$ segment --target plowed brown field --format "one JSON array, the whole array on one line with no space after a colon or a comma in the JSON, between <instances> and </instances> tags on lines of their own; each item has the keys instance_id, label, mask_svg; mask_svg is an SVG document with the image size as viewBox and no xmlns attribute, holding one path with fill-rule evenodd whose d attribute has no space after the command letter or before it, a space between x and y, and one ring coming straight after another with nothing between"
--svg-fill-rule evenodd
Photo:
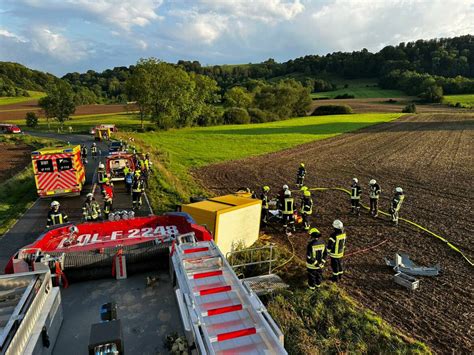
<instances>
[{"instance_id":1,"label":"plowed brown field","mask_svg":"<svg viewBox=\"0 0 474 355\"><path fill-rule=\"evenodd\" d=\"M0 158L2 161L2 169L0 169L0 181L4 181L10 178L30 163L31 159L31 154L32 148L27 145L22 143L18 144L8 144L0 141Z\"/></svg>"},{"instance_id":2,"label":"plowed brown field","mask_svg":"<svg viewBox=\"0 0 474 355\"><path fill-rule=\"evenodd\" d=\"M218 195L245 186L255 189L268 184L275 195L283 183L294 184L296 170L300 162L305 162L307 167L307 187L349 187L352 177L358 177L366 193L363 202L367 203L367 182L374 177L382 186L381 208L387 211L390 197L395 186L402 186L406 193L406 199L401 211L401 216L418 223L450 240L473 259L474 207L473 179L474 171L474 115L446 114L425 114L404 117L395 121L370 127L329 139L310 143L288 150L253 158L209 166L193 172L206 186ZM336 191L314 192L315 210L312 224L319 227L327 240L332 219L339 218L344 222L348 236L345 278L341 285L351 295L361 303L379 314L386 320L406 333L429 344L436 353L472 353L474 349L474 293L473 268L462 257L440 241L403 223L397 229L385 217L373 219L364 211L359 218L349 215L350 204L346 193ZM420 290L410 293L392 282L394 272L384 265L383 257L393 258L396 251L406 251L415 262L421 265L441 264L443 272L439 277L421 277ZM292 236L298 255L303 258L307 237L303 232ZM272 233L278 243L288 243L283 235ZM386 242L373 249L364 250L385 240Z\"/></svg>"}]
</instances>

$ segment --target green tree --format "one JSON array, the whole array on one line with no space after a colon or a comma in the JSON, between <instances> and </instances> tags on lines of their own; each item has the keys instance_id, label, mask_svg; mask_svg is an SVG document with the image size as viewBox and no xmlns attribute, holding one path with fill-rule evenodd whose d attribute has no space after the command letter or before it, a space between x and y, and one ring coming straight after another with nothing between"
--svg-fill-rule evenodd
<instances>
[{"instance_id":1,"label":"green tree","mask_svg":"<svg viewBox=\"0 0 474 355\"><path fill-rule=\"evenodd\" d=\"M127 94L130 100L134 102L138 110L141 123L141 129L144 129L144 120L151 112L152 107L151 102L151 89L151 81L152 79L151 74L144 64L140 66L136 66L133 71L126 83Z\"/></svg>"},{"instance_id":2,"label":"green tree","mask_svg":"<svg viewBox=\"0 0 474 355\"><path fill-rule=\"evenodd\" d=\"M421 97L430 102L441 102L443 98L443 90L441 86L434 84L425 87L423 92L420 95Z\"/></svg>"},{"instance_id":3,"label":"green tree","mask_svg":"<svg viewBox=\"0 0 474 355\"><path fill-rule=\"evenodd\" d=\"M70 85L64 81L60 81L55 84L51 85L47 88L47 96L39 100L38 104L42 109L48 120L48 128L50 128L49 119L52 118L56 119L60 123L62 131L65 120L70 120L70 115L74 113L76 108L74 97L74 93Z\"/></svg>"},{"instance_id":4,"label":"green tree","mask_svg":"<svg viewBox=\"0 0 474 355\"><path fill-rule=\"evenodd\" d=\"M224 96L224 107L238 107L247 109L251 106L253 99L252 94L248 92L246 88L238 86L228 89Z\"/></svg>"},{"instance_id":5,"label":"green tree","mask_svg":"<svg viewBox=\"0 0 474 355\"><path fill-rule=\"evenodd\" d=\"M27 112L25 117L26 123L27 126L33 128L37 127L38 125L38 118L35 112Z\"/></svg>"}]
</instances>

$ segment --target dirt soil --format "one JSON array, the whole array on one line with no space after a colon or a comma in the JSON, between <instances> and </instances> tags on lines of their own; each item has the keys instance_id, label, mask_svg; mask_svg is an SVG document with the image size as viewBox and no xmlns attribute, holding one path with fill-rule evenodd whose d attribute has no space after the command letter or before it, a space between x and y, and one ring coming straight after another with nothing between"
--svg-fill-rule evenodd
<instances>
[{"instance_id":1,"label":"dirt soil","mask_svg":"<svg viewBox=\"0 0 474 355\"><path fill-rule=\"evenodd\" d=\"M37 105L38 101L36 99L31 101L24 102L8 105L0 106L0 121L10 120L17 119L23 119L27 112L36 112L41 118L42 116L40 109ZM73 116L82 115L102 114L111 113L127 112L127 106L122 104L101 105L97 104L98 105L86 105L78 106Z\"/></svg>"},{"instance_id":2,"label":"dirt soil","mask_svg":"<svg viewBox=\"0 0 474 355\"><path fill-rule=\"evenodd\" d=\"M309 187L349 187L353 177L358 177L363 187L363 202L367 204L367 182L374 177L382 186L381 208L388 211L390 195L396 186L402 186L406 193L406 198L401 210L401 216L418 223L450 240L474 260L472 237L474 230L474 198L472 177L474 173L474 115L425 114L404 117L395 121L370 127L329 139L310 143L288 150L258 157L205 167L194 172L208 188L217 194L228 193L244 185L255 189L268 184L275 195L284 183L293 184L299 162L305 162L308 172L306 182ZM365 210L359 218L349 214L350 204L346 193L335 191L313 193L315 208L313 222L327 240L333 219L339 218L344 222L348 238L345 262L346 272L341 285L352 297L379 314L391 324L417 339L426 342L436 353L472 353L474 346L474 296L473 268L459 255L442 242L403 223L397 229L385 217L371 218ZM411 293L392 282L394 271L384 265L384 257L392 258L396 251L407 252L418 265L428 266L440 263L443 273L437 277L420 277L420 290ZM298 255L304 258L307 235L301 232L292 236ZM289 244L282 234L269 231L277 243Z\"/></svg>"},{"instance_id":3,"label":"dirt soil","mask_svg":"<svg viewBox=\"0 0 474 355\"><path fill-rule=\"evenodd\" d=\"M318 100L313 100L309 112L311 112L317 107L324 105L347 105L351 107L355 113L386 112L401 112L406 105L417 98L403 97L405 98L394 98L395 102L389 102L390 99L378 98L356 99L340 99ZM422 113L439 113L444 112L455 113L453 112L459 113L474 112L474 110L454 108L443 104L417 104L417 112Z\"/></svg>"},{"instance_id":4,"label":"dirt soil","mask_svg":"<svg viewBox=\"0 0 474 355\"><path fill-rule=\"evenodd\" d=\"M0 142L0 157L2 161L2 169L0 169L0 181L4 181L12 177L17 173L27 166L31 161L31 154L32 148L24 143L14 144Z\"/></svg>"}]
</instances>

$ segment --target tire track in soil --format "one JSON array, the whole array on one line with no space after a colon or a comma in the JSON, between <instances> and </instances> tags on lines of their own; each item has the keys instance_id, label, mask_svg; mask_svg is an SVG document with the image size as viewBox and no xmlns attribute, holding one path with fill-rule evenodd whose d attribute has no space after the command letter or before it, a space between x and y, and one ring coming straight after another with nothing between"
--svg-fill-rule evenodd
<instances>
[{"instance_id":1,"label":"tire track in soil","mask_svg":"<svg viewBox=\"0 0 474 355\"><path fill-rule=\"evenodd\" d=\"M349 186L352 177L356 175L363 184L363 203L367 204L367 181L374 176L382 185L381 208L387 210L391 193L396 186L402 186L408 194L400 215L441 234L467 252L474 259L470 238L474 229L472 178L474 171L474 123L472 114L425 114L410 116L329 139L305 144L288 150L242 160L208 166L194 171L194 175L218 195L245 186L255 189L268 184L275 195L284 183L294 184L296 169L301 161L305 161L308 171L307 186L316 187ZM436 353L471 353L474 348L473 333L474 288L472 278L473 268L442 242L408 226L392 227L386 218L373 219L364 212L358 219L348 214L350 206L347 196L342 192L330 191L313 193L315 204L313 222L327 239L332 220L339 217L344 221L348 235L348 253L365 248L388 237L388 242L369 252L346 258L346 277L341 286L363 305L373 310L394 326L406 333L429 344ZM440 276L433 278L421 278L419 291L409 293L392 283L393 271L384 266L383 257L392 258L396 251L408 252L415 262L424 265L441 264L443 271ZM303 233L293 235L297 254L304 258L307 236ZM286 246L285 237L270 231L276 241Z\"/></svg>"}]
</instances>

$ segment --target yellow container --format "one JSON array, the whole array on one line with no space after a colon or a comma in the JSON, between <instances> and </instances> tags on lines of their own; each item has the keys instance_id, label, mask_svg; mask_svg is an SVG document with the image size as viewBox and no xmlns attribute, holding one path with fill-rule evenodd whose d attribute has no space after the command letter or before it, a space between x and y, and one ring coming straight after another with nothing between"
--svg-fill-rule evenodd
<instances>
[{"instance_id":1,"label":"yellow container","mask_svg":"<svg viewBox=\"0 0 474 355\"><path fill-rule=\"evenodd\" d=\"M261 206L261 200L235 195L226 195L198 202L185 205L182 206L182 211L188 213L195 219L198 224L206 225L213 235L216 243L224 255L231 251L236 244L241 243L247 246L252 245L258 238L260 226Z\"/></svg>"}]
</instances>

